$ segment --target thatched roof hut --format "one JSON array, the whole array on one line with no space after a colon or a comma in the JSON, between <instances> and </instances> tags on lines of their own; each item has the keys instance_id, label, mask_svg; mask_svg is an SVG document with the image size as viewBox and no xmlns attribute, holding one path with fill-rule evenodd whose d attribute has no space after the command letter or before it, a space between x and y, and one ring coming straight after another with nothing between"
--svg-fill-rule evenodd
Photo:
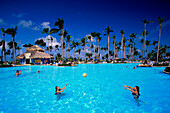
<instances>
[{"instance_id":1,"label":"thatched roof hut","mask_svg":"<svg viewBox=\"0 0 170 113\"><path fill-rule=\"evenodd\" d=\"M32 46L25 49L28 51L35 51L44 52L44 50L37 45Z\"/></svg>"},{"instance_id":2,"label":"thatched roof hut","mask_svg":"<svg viewBox=\"0 0 170 113\"><path fill-rule=\"evenodd\" d=\"M16 57L16 59L32 58L38 58L49 59L51 59L49 58L54 59L54 57L44 52L44 50L37 45L32 46L25 49L28 51Z\"/></svg>"}]
</instances>

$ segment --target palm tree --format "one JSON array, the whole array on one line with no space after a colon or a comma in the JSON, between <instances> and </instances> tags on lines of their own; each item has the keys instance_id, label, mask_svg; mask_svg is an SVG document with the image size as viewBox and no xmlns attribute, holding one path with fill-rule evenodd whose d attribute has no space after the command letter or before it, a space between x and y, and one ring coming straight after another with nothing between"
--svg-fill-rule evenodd
<instances>
[{"instance_id":1,"label":"palm tree","mask_svg":"<svg viewBox=\"0 0 170 113\"><path fill-rule=\"evenodd\" d=\"M63 54L64 56L63 49L63 41L64 29L63 31L64 27L64 20L63 19L59 19L59 17L57 22L55 22L55 26L59 26L57 27L60 28L55 30L60 30L60 41L62 49L62 59L64 57Z\"/></svg>"},{"instance_id":2,"label":"palm tree","mask_svg":"<svg viewBox=\"0 0 170 113\"><path fill-rule=\"evenodd\" d=\"M117 44L114 40L115 46L115 58L118 57L117 54Z\"/></svg>"},{"instance_id":3,"label":"palm tree","mask_svg":"<svg viewBox=\"0 0 170 113\"><path fill-rule=\"evenodd\" d=\"M103 52L104 51L104 47L102 47L99 49Z\"/></svg>"},{"instance_id":4,"label":"palm tree","mask_svg":"<svg viewBox=\"0 0 170 113\"><path fill-rule=\"evenodd\" d=\"M114 39L113 43L114 45L114 55L113 56L115 60L115 40L116 36L113 34L114 35L110 38Z\"/></svg>"},{"instance_id":5,"label":"palm tree","mask_svg":"<svg viewBox=\"0 0 170 113\"><path fill-rule=\"evenodd\" d=\"M17 29L17 25L15 28L8 28L6 31L6 33L11 35L12 36L13 44L13 63L16 63L15 54L15 45L14 44L15 40L15 36L17 32L16 33Z\"/></svg>"},{"instance_id":6,"label":"palm tree","mask_svg":"<svg viewBox=\"0 0 170 113\"><path fill-rule=\"evenodd\" d=\"M5 38L6 29L2 28L1 29L3 38L2 47L1 56L3 60L3 54L2 56L4 50L4 62L6 62L6 56L5 52L6 54L5 44L5 40L4 36Z\"/></svg>"},{"instance_id":7,"label":"palm tree","mask_svg":"<svg viewBox=\"0 0 170 113\"><path fill-rule=\"evenodd\" d=\"M24 44L23 47L29 47L33 46L33 45L29 43L30 44Z\"/></svg>"},{"instance_id":8,"label":"palm tree","mask_svg":"<svg viewBox=\"0 0 170 113\"><path fill-rule=\"evenodd\" d=\"M143 47L144 39L141 39L140 42L142 45L142 57L143 59L144 52Z\"/></svg>"},{"instance_id":9,"label":"palm tree","mask_svg":"<svg viewBox=\"0 0 170 113\"><path fill-rule=\"evenodd\" d=\"M17 49L20 56L20 52L21 48L18 46L17 45L16 49L16 51Z\"/></svg>"},{"instance_id":10,"label":"palm tree","mask_svg":"<svg viewBox=\"0 0 170 113\"><path fill-rule=\"evenodd\" d=\"M155 48L156 43L157 43L159 42L154 40L152 44L154 45Z\"/></svg>"},{"instance_id":11,"label":"palm tree","mask_svg":"<svg viewBox=\"0 0 170 113\"><path fill-rule=\"evenodd\" d=\"M150 23L153 23L155 21L147 21L146 17L144 20L141 21L144 23L144 38L145 36L144 41L144 47L145 57L146 59L146 36L147 30L146 29L146 25Z\"/></svg>"},{"instance_id":12,"label":"palm tree","mask_svg":"<svg viewBox=\"0 0 170 113\"><path fill-rule=\"evenodd\" d=\"M53 46L52 48L53 42L53 37L51 37L50 41L51 39L51 52L52 54L52 50Z\"/></svg>"},{"instance_id":13,"label":"palm tree","mask_svg":"<svg viewBox=\"0 0 170 113\"><path fill-rule=\"evenodd\" d=\"M57 50L57 55L58 53L59 49L59 45L55 45L56 50ZM58 54L57 56L56 54L57 58L58 58Z\"/></svg>"},{"instance_id":14,"label":"palm tree","mask_svg":"<svg viewBox=\"0 0 170 113\"><path fill-rule=\"evenodd\" d=\"M149 46L151 41L147 40L146 40L147 52L148 55L149 53Z\"/></svg>"},{"instance_id":15,"label":"palm tree","mask_svg":"<svg viewBox=\"0 0 170 113\"><path fill-rule=\"evenodd\" d=\"M107 58L106 56L107 44L106 47L103 48L104 52L105 50L105 56L104 54L105 58L105 62Z\"/></svg>"},{"instance_id":16,"label":"palm tree","mask_svg":"<svg viewBox=\"0 0 170 113\"><path fill-rule=\"evenodd\" d=\"M3 54L3 49L1 49L1 54L0 59L1 57L1 63L4 63L2 62L3 60L2 56ZM0 42L0 46L4 45L3 44L3 40L1 41Z\"/></svg>"},{"instance_id":17,"label":"palm tree","mask_svg":"<svg viewBox=\"0 0 170 113\"><path fill-rule=\"evenodd\" d=\"M46 39L47 37L46 41L47 40L48 49L49 55L50 53L49 45L49 41L50 39L48 37L50 33L49 28L44 28L42 32L42 33L46 33L47 35Z\"/></svg>"},{"instance_id":18,"label":"palm tree","mask_svg":"<svg viewBox=\"0 0 170 113\"><path fill-rule=\"evenodd\" d=\"M161 20L161 17L158 17L158 22L160 26L159 27L159 37L158 42L157 55L157 61L158 63L159 51L159 47L161 34L161 27L163 20L164 22L165 17L164 16Z\"/></svg>"},{"instance_id":19,"label":"palm tree","mask_svg":"<svg viewBox=\"0 0 170 113\"><path fill-rule=\"evenodd\" d=\"M78 42L76 42L76 47L80 48L79 47L80 43ZM80 49L80 51L81 51L81 50Z\"/></svg>"},{"instance_id":20,"label":"palm tree","mask_svg":"<svg viewBox=\"0 0 170 113\"><path fill-rule=\"evenodd\" d=\"M132 33L132 35L131 33L129 37L131 37L133 42L133 49L132 56L132 60L134 60L134 51L135 53L134 48L134 39L136 38L136 34L134 33Z\"/></svg>"},{"instance_id":21,"label":"palm tree","mask_svg":"<svg viewBox=\"0 0 170 113\"><path fill-rule=\"evenodd\" d=\"M105 33L104 36L107 35L108 37L108 56L110 62L109 48L109 36L111 32L112 32L114 31L110 28L112 27L107 26L109 27L105 28L106 35Z\"/></svg>"},{"instance_id":22,"label":"palm tree","mask_svg":"<svg viewBox=\"0 0 170 113\"><path fill-rule=\"evenodd\" d=\"M79 49L75 52L79 54L79 58L78 58L80 61L80 57L81 49Z\"/></svg>"},{"instance_id":23,"label":"palm tree","mask_svg":"<svg viewBox=\"0 0 170 113\"><path fill-rule=\"evenodd\" d=\"M97 40L98 42L98 46L97 53L98 53L97 58L99 61L99 54L100 42L102 38L101 36L100 38L101 33L96 33Z\"/></svg>"},{"instance_id":24,"label":"palm tree","mask_svg":"<svg viewBox=\"0 0 170 113\"><path fill-rule=\"evenodd\" d=\"M121 48L121 42L118 42L117 45L118 45L117 49L119 53L119 58L121 58L120 53L120 48L121 50L120 46Z\"/></svg>"},{"instance_id":25,"label":"palm tree","mask_svg":"<svg viewBox=\"0 0 170 113\"><path fill-rule=\"evenodd\" d=\"M86 46L87 42L86 41L86 37L83 37L80 42L81 42L81 46L84 46L85 60L86 63Z\"/></svg>"},{"instance_id":26,"label":"palm tree","mask_svg":"<svg viewBox=\"0 0 170 113\"><path fill-rule=\"evenodd\" d=\"M10 60L10 50L11 49L7 50L5 54L8 55L9 55L9 62Z\"/></svg>"},{"instance_id":27,"label":"palm tree","mask_svg":"<svg viewBox=\"0 0 170 113\"><path fill-rule=\"evenodd\" d=\"M65 53L64 51L64 56L66 59L66 36L68 35L68 31L64 30L64 34L63 34L65 46L64 44Z\"/></svg>"},{"instance_id":28,"label":"palm tree","mask_svg":"<svg viewBox=\"0 0 170 113\"><path fill-rule=\"evenodd\" d=\"M70 50L69 47L69 43L71 42L70 38L71 40L71 35L67 35L66 37L66 41L68 44L68 49L66 50ZM70 58L70 51L68 51L68 58Z\"/></svg>"},{"instance_id":29,"label":"palm tree","mask_svg":"<svg viewBox=\"0 0 170 113\"><path fill-rule=\"evenodd\" d=\"M87 38L90 42L90 54L91 52L91 41L93 32L91 32L90 35L87 36Z\"/></svg>"},{"instance_id":30,"label":"palm tree","mask_svg":"<svg viewBox=\"0 0 170 113\"><path fill-rule=\"evenodd\" d=\"M126 42L127 40L124 36L123 41L124 53L124 59L126 55L125 56L125 52Z\"/></svg>"},{"instance_id":31,"label":"palm tree","mask_svg":"<svg viewBox=\"0 0 170 113\"><path fill-rule=\"evenodd\" d=\"M93 50L94 54L93 57L94 55L93 60L95 60L95 46L94 41L95 43L95 38L97 34L96 32L91 32L90 35L92 36L93 40ZM90 52L91 50L91 43L90 45Z\"/></svg>"},{"instance_id":32,"label":"palm tree","mask_svg":"<svg viewBox=\"0 0 170 113\"><path fill-rule=\"evenodd\" d=\"M141 36L145 36L146 35L147 36L150 32L147 31L146 29L146 32L144 31L142 32ZM146 49L146 43L144 43L145 50L142 49L143 50L143 55L142 55L144 59L144 53L147 53L147 49ZM144 42L144 39L143 42ZM143 43L141 42L141 43ZM141 41L142 41L142 40ZM143 46L142 47L143 47Z\"/></svg>"},{"instance_id":33,"label":"palm tree","mask_svg":"<svg viewBox=\"0 0 170 113\"><path fill-rule=\"evenodd\" d=\"M121 60L122 62L122 57L123 45L123 39L125 31L124 33L123 28L120 32L122 36L121 45Z\"/></svg>"}]
</instances>

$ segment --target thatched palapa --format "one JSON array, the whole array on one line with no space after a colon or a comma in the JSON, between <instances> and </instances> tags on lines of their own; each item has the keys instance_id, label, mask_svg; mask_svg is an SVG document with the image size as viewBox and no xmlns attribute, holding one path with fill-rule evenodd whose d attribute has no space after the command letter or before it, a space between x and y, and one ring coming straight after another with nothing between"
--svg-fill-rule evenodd
<instances>
[{"instance_id":1,"label":"thatched palapa","mask_svg":"<svg viewBox=\"0 0 170 113\"><path fill-rule=\"evenodd\" d=\"M49 63L50 58L51 59L54 59L54 57L49 55L50 54L45 53L43 49L36 45L34 45L34 46L26 48L27 52L24 53L18 56L17 55L17 59L19 59L21 64L27 64L31 63L36 64L45 64Z\"/></svg>"}]
</instances>

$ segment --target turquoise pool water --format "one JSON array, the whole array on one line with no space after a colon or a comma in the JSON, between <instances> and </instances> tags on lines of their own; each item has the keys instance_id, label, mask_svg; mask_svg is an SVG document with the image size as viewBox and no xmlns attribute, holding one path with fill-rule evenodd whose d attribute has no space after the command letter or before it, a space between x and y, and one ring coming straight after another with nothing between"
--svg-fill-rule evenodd
<instances>
[{"instance_id":1,"label":"turquoise pool water","mask_svg":"<svg viewBox=\"0 0 170 113\"><path fill-rule=\"evenodd\" d=\"M0 68L0 113L32 113L36 112L45 113L45 112L52 113L81 113L125 113L123 112L130 113L166 113L170 112L170 76L161 72L166 68L159 67L145 68L138 68L134 69L132 68L138 64L82 64L75 67L67 67L45 66L28 66L20 67L4 68ZM140 93L141 95L139 99L144 102L137 103L134 99L130 91L124 89L124 85L128 85L133 87L137 84L140 88ZM66 94L58 100L58 96L55 93L55 86L64 87L67 82L68 85L63 93ZM22 74L17 78L15 74L16 70L21 70ZM85 79L82 75L83 73L87 73L87 77ZM40 74L35 72L40 69Z\"/></svg>"}]
</instances>

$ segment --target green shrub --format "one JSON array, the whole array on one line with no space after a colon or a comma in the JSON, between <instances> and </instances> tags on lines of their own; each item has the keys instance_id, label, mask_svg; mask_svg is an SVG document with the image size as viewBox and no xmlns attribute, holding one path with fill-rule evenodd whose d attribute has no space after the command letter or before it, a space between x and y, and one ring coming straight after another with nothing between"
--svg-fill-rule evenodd
<instances>
[{"instance_id":1,"label":"green shrub","mask_svg":"<svg viewBox=\"0 0 170 113\"><path fill-rule=\"evenodd\" d=\"M29 63L32 65L34 65L34 63Z\"/></svg>"},{"instance_id":2,"label":"green shrub","mask_svg":"<svg viewBox=\"0 0 170 113\"><path fill-rule=\"evenodd\" d=\"M168 66L170 64L168 63L157 63L153 64L153 66Z\"/></svg>"},{"instance_id":3,"label":"green shrub","mask_svg":"<svg viewBox=\"0 0 170 113\"><path fill-rule=\"evenodd\" d=\"M71 66L71 64L58 64L58 66Z\"/></svg>"},{"instance_id":4,"label":"green shrub","mask_svg":"<svg viewBox=\"0 0 170 113\"><path fill-rule=\"evenodd\" d=\"M170 72L170 67L166 67L165 70L166 72Z\"/></svg>"},{"instance_id":5,"label":"green shrub","mask_svg":"<svg viewBox=\"0 0 170 113\"><path fill-rule=\"evenodd\" d=\"M0 65L0 67L12 67L12 65L2 64L4 65Z\"/></svg>"}]
</instances>

